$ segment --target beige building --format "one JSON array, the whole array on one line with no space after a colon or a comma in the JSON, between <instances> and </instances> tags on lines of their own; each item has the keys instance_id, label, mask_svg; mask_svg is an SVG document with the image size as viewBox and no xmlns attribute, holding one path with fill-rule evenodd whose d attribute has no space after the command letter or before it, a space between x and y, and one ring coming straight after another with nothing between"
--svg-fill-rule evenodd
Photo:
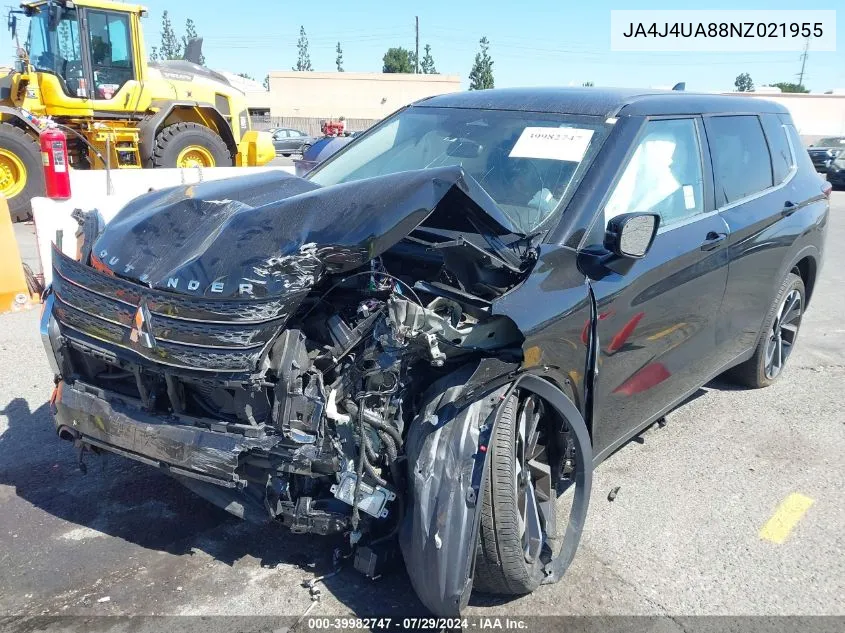
<instances>
[{"instance_id":1,"label":"beige building","mask_svg":"<svg viewBox=\"0 0 845 633\"><path fill-rule=\"evenodd\" d=\"M270 88L269 107L271 117L336 118L342 116L348 119L365 119L378 120L407 104L422 98L460 90L460 78L456 75L397 74L383 73L271 71L269 75Z\"/></svg>"},{"instance_id":2,"label":"beige building","mask_svg":"<svg viewBox=\"0 0 845 633\"><path fill-rule=\"evenodd\" d=\"M805 143L810 144L825 136L845 136L845 94L821 94L773 93L762 91L758 92L729 93L739 95L765 99L779 103L789 110L798 131Z\"/></svg>"}]
</instances>

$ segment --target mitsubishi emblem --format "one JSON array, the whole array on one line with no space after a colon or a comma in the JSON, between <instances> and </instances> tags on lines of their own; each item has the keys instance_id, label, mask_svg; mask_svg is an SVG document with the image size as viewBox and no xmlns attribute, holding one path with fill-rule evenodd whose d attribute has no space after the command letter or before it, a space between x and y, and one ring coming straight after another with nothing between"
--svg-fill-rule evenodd
<instances>
[{"instance_id":1,"label":"mitsubishi emblem","mask_svg":"<svg viewBox=\"0 0 845 633\"><path fill-rule=\"evenodd\" d=\"M156 345L150 326L150 316L146 305L143 301L138 308L133 319L133 325L130 334L130 341L149 349L154 349Z\"/></svg>"}]
</instances>

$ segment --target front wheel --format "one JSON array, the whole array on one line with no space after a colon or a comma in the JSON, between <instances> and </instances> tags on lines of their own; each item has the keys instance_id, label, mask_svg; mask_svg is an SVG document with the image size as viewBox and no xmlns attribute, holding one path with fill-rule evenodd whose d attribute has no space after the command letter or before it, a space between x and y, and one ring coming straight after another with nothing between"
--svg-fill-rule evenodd
<instances>
[{"instance_id":1,"label":"front wheel","mask_svg":"<svg viewBox=\"0 0 845 633\"><path fill-rule=\"evenodd\" d=\"M763 331L752 358L729 371L727 376L737 383L752 388L766 387L774 383L781 374L784 367L793 350L796 343L805 305L805 287L801 277L794 273L789 273L785 278L767 315Z\"/></svg>"},{"instance_id":2,"label":"front wheel","mask_svg":"<svg viewBox=\"0 0 845 633\"><path fill-rule=\"evenodd\" d=\"M152 160L154 167L179 168L232 166L233 164L230 151L223 139L211 129L196 123L188 122L180 122L165 127L156 137Z\"/></svg>"},{"instance_id":3,"label":"front wheel","mask_svg":"<svg viewBox=\"0 0 845 633\"><path fill-rule=\"evenodd\" d=\"M544 563L551 553L548 535L555 536L555 511L556 491L553 485L546 446L547 438L542 424L543 406L540 399L532 395L521 401L512 394L505 403L489 443L488 472L483 492L479 540L476 558L474 589L484 593L503 595L527 594L535 590L544 578Z\"/></svg>"}]
</instances>

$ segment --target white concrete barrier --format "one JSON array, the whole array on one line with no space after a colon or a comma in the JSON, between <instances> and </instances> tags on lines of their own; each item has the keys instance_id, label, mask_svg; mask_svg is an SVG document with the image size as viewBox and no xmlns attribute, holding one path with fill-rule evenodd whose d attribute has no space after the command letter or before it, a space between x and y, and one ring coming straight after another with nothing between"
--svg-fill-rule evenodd
<instances>
[{"instance_id":1,"label":"white concrete barrier","mask_svg":"<svg viewBox=\"0 0 845 633\"><path fill-rule=\"evenodd\" d=\"M75 209L90 210L97 209L107 224L124 205L141 194L168 187L277 170L294 174L293 166L273 167L228 167L200 169L168 169L112 170L110 188L104 171L70 171L72 198L62 201L38 197L31 200L40 263L46 284L52 281L51 254L51 244L55 243L58 232L62 232L62 250L66 255L76 256L76 233L79 224L70 216Z\"/></svg>"}]
</instances>

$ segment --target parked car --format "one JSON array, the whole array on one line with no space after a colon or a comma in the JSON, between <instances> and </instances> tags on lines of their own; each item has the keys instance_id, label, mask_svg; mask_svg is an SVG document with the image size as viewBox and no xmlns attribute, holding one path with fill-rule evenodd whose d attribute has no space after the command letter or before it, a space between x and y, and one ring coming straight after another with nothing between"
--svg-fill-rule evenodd
<instances>
[{"instance_id":1,"label":"parked car","mask_svg":"<svg viewBox=\"0 0 845 633\"><path fill-rule=\"evenodd\" d=\"M304 150L311 146L315 139L304 132L295 129L287 128L277 128L272 133L272 137L277 155L288 157L295 153L302 154Z\"/></svg>"},{"instance_id":2,"label":"parked car","mask_svg":"<svg viewBox=\"0 0 845 633\"><path fill-rule=\"evenodd\" d=\"M458 615L474 591L522 595L561 578L575 555L590 499L593 468L719 374L752 389L781 379L816 286L828 223L830 186L816 174L787 111L776 103L739 97L589 88L496 90L438 95L402 109L314 169L305 179L275 171L151 192L132 201L102 230L95 216L83 220L80 262L54 251L52 286L40 327L57 385L50 400L60 438L74 441L82 459L87 449L117 453L160 469L245 520L278 520L296 533L344 535L355 550L354 566L368 575L379 575L397 543L419 599L436 615ZM570 510L558 513L557 499L564 494Z\"/></svg>"},{"instance_id":3,"label":"parked car","mask_svg":"<svg viewBox=\"0 0 845 633\"><path fill-rule=\"evenodd\" d=\"M817 143L810 146L808 152L817 171L826 175L829 182L834 186L845 187L845 136L821 138Z\"/></svg>"},{"instance_id":4,"label":"parked car","mask_svg":"<svg viewBox=\"0 0 845 633\"><path fill-rule=\"evenodd\" d=\"M315 140L313 144L303 150L302 157L298 160L294 160L295 172L297 176L304 176L315 167L339 150L349 144L355 138L356 132L350 135L333 137L327 136Z\"/></svg>"}]
</instances>

